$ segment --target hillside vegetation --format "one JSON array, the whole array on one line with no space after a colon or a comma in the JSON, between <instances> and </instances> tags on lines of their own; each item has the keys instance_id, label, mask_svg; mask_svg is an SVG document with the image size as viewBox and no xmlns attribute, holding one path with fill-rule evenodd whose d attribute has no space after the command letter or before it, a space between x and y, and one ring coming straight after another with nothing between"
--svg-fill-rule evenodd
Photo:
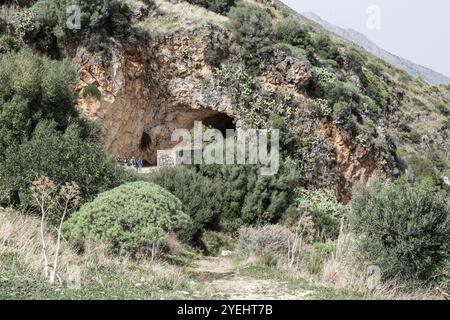
<instances>
[{"instance_id":1,"label":"hillside vegetation","mask_svg":"<svg viewBox=\"0 0 450 320\"><path fill-rule=\"evenodd\" d=\"M76 2L69 0L10 0L0 6L0 283L0 299L81 299L122 299L203 298L251 297L260 284L269 291L255 298L323 299L446 298L450 289L450 86L431 86L399 70L270 1L198 0L175 1L157 0L81 0L81 30L68 28L66 7ZM115 107L138 104L138 99L124 102L124 97L139 90L156 92L161 113L173 99L190 117L216 109L192 104L185 94L208 97L218 96L241 127L280 129L280 169L275 176L261 176L258 165L195 165L155 169L146 174L135 174L116 165L105 145L109 119L88 117L83 101L101 109L111 100ZM170 97L171 87L162 81L175 75L157 73L171 67L182 69L182 76L195 69L200 75L177 79L184 87ZM99 76L115 81L121 67L136 71L118 79L125 95L113 95ZM95 59L98 78L88 82L79 56ZM81 287L69 288L75 275L80 277ZM244 281L252 284L238 291ZM216 261L219 269L210 273ZM284 293L277 298L275 288Z\"/></svg>"}]
</instances>

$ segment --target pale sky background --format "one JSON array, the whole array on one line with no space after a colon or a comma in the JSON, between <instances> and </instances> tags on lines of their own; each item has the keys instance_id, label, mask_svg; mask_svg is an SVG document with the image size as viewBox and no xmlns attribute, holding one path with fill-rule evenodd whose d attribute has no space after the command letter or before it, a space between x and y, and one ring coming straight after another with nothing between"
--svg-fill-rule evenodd
<instances>
[{"instance_id":1,"label":"pale sky background","mask_svg":"<svg viewBox=\"0 0 450 320\"><path fill-rule=\"evenodd\" d=\"M340 27L353 29L362 33L379 46L392 53L432 69L450 77L450 0L444 0L281 0L287 5L299 12L314 12L323 19ZM372 30L367 27L367 21L369 17L367 10L371 5L377 5L381 10L381 30Z\"/></svg>"}]
</instances>

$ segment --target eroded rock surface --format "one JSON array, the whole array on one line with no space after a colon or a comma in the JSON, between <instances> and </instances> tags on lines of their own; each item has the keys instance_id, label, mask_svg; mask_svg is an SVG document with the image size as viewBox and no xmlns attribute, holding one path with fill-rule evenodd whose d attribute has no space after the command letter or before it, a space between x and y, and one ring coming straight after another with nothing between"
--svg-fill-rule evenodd
<instances>
[{"instance_id":1,"label":"eroded rock surface","mask_svg":"<svg viewBox=\"0 0 450 320\"><path fill-rule=\"evenodd\" d=\"M226 45L227 36L212 32L199 35L195 37L179 36L152 38L146 44L136 48L123 46L115 41L112 50L112 61L106 65L80 48L76 60L81 77L77 90L81 93L86 85L95 85L102 93L101 99L79 95L78 106L88 118L100 120L106 137L106 148L115 155L143 157L152 164L156 164L156 151L172 147L175 143L170 141L172 131L181 128L192 129L194 121L220 122L221 117L228 120L236 116L228 97L220 88L214 75L212 67L205 61L205 53L212 41L217 46Z\"/></svg>"}]
</instances>

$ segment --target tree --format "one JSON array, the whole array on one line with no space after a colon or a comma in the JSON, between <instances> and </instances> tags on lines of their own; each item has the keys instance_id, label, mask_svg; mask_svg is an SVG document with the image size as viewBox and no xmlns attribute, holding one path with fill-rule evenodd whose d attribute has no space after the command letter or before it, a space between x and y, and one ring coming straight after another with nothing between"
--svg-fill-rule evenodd
<instances>
[{"instance_id":1,"label":"tree","mask_svg":"<svg viewBox=\"0 0 450 320\"><path fill-rule=\"evenodd\" d=\"M54 61L44 58L39 58L29 50L24 49L17 53L10 52L0 56L0 100L0 163L4 157L4 152L9 148L29 139L38 123L43 120L50 120L55 121L57 127L61 129L66 128L71 117L76 117L77 113L74 107L74 97L73 86L77 77L70 60Z\"/></svg>"},{"instance_id":2,"label":"tree","mask_svg":"<svg viewBox=\"0 0 450 320\"><path fill-rule=\"evenodd\" d=\"M4 195L13 190L20 196L21 204L25 206L32 204L29 189L33 181L42 176L46 176L59 185L69 181L74 181L80 188L81 195L84 201L94 198L98 193L117 186L123 182L125 175L124 171L116 166L109 155L105 151L101 140L94 129L88 130L78 123L74 122L63 132L57 130L56 122L41 122L35 130L30 140L18 145L9 146L5 153L5 159L0 168L0 190Z\"/></svg>"},{"instance_id":3,"label":"tree","mask_svg":"<svg viewBox=\"0 0 450 320\"><path fill-rule=\"evenodd\" d=\"M359 238L361 253L372 263L379 265L385 279L400 278L405 280L420 281L428 281L450 256L450 210L447 198L430 182L423 180L414 185L408 184L403 178L393 183L385 183L375 182L370 186L363 186L356 190L351 204L350 225L352 230Z\"/></svg>"}]
</instances>

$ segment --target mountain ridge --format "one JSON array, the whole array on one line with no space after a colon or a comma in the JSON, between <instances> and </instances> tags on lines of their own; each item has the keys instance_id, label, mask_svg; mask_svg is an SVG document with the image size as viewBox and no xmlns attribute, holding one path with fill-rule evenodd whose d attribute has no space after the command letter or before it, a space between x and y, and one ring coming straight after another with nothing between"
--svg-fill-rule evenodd
<instances>
[{"instance_id":1,"label":"mountain ridge","mask_svg":"<svg viewBox=\"0 0 450 320\"><path fill-rule=\"evenodd\" d=\"M306 18L320 25L327 30L350 42L359 46L368 51L368 52L400 69L405 71L412 76L416 78L420 78L433 85L445 84L444 85L450 84L450 79L449 77L430 68L423 66L394 54L384 49L372 41L363 34L353 29L342 28L323 19L318 15L312 12L301 12L300 14Z\"/></svg>"}]
</instances>

